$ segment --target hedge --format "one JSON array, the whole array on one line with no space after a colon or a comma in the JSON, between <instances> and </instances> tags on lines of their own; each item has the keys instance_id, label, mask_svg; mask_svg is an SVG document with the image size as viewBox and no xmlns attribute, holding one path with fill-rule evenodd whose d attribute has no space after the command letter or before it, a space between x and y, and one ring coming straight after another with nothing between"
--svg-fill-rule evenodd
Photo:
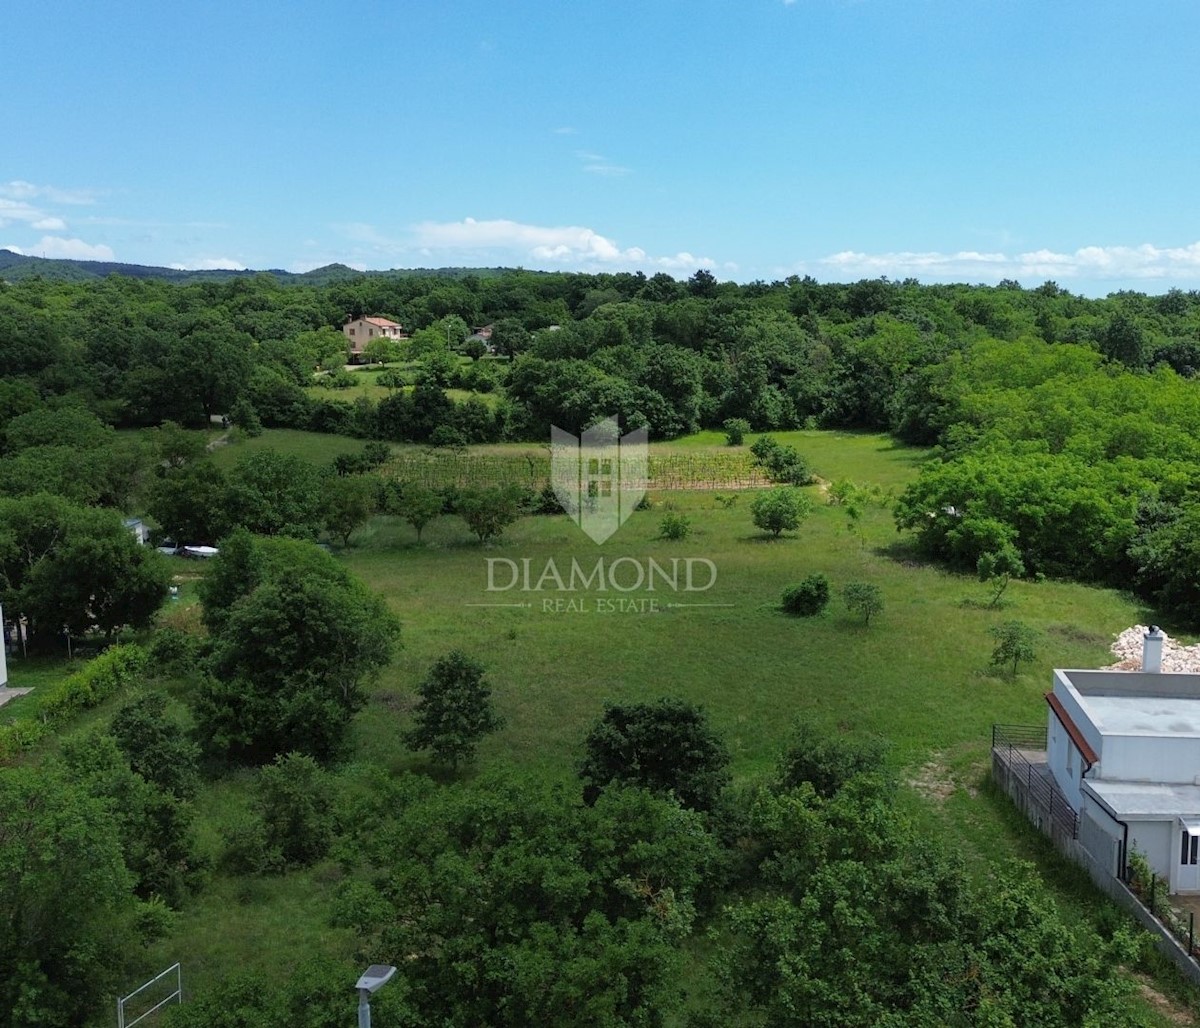
<instances>
[{"instance_id":1,"label":"hedge","mask_svg":"<svg viewBox=\"0 0 1200 1028\"><path fill-rule=\"evenodd\" d=\"M12 764L20 752L27 750L85 710L96 706L141 678L147 667L147 653L136 644L111 647L78 671L52 686L42 687L48 691L35 718L20 720L0 726L0 763Z\"/></svg>"}]
</instances>

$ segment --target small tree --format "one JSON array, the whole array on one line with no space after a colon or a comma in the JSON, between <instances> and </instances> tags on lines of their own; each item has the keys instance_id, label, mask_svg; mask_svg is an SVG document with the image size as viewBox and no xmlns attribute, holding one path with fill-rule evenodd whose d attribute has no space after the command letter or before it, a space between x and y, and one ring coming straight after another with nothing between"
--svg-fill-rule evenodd
<instances>
[{"instance_id":1,"label":"small tree","mask_svg":"<svg viewBox=\"0 0 1200 1028\"><path fill-rule=\"evenodd\" d=\"M689 518L682 514L670 512L664 515L660 522L660 538L675 541L687 539L691 533L691 522Z\"/></svg>"},{"instance_id":2,"label":"small tree","mask_svg":"<svg viewBox=\"0 0 1200 1028\"><path fill-rule=\"evenodd\" d=\"M456 771L460 762L472 760L479 740L503 726L503 719L494 712L489 685L485 683L483 665L456 649L438 660L418 687L420 699L414 713L414 725L404 736L405 745L414 750L430 750L434 761Z\"/></svg>"},{"instance_id":3,"label":"small tree","mask_svg":"<svg viewBox=\"0 0 1200 1028\"><path fill-rule=\"evenodd\" d=\"M884 605L883 596L879 587L871 583L859 582L852 582L845 587L844 598L847 609L853 614L861 615L865 625L869 625L871 617L882 612Z\"/></svg>"},{"instance_id":4,"label":"small tree","mask_svg":"<svg viewBox=\"0 0 1200 1028\"><path fill-rule=\"evenodd\" d=\"M801 521L811 515L813 507L810 500L792 487L780 487L759 494L752 503L751 510L752 519L755 526L777 538L783 532L797 529Z\"/></svg>"},{"instance_id":5,"label":"small tree","mask_svg":"<svg viewBox=\"0 0 1200 1028\"><path fill-rule=\"evenodd\" d=\"M276 758L274 763L262 768L256 783L256 805L271 847L277 849L282 865L305 866L323 857L328 851L333 839L334 795L328 772L309 756L293 752Z\"/></svg>"},{"instance_id":6,"label":"small tree","mask_svg":"<svg viewBox=\"0 0 1200 1028\"><path fill-rule=\"evenodd\" d=\"M199 749L180 722L168 716L166 695L159 692L147 692L126 704L114 715L110 731L133 771L149 782L181 799L188 799L195 795L199 780Z\"/></svg>"},{"instance_id":7,"label":"small tree","mask_svg":"<svg viewBox=\"0 0 1200 1028\"><path fill-rule=\"evenodd\" d=\"M785 589L782 598L782 608L786 613L799 616L814 616L820 614L827 606L830 596L830 586L827 577L819 572L806 577L799 585Z\"/></svg>"},{"instance_id":8,"label":"small tree","mask_svg":"<svg viewBox=\"0 0 1200 1028\"><path fill-rule=\"evenodd\" d=\"M372 476L360 475L330 476L323 483L325 528L340 539L343 546L348 546L350 535L357 529L368 522L377 509L378 479Z\"/></svg>"},{"instance_id":9,"label":"small tree","mask_svg":"<svg viewBox=\"0 0 1200 1028\"><path fill-rule=\"evenodd\" d=\"M494 487L482 490L463 492L457 501L456 510L482 544L501 535L506 527L517 521L521 513L519 499L512 490Z\"/></svg>"},{"instance_id":10,"label":"small tree","mask_svg":"<svg viewBox=\"0 0 1200 1028\"><path fill-rule=\"evenodd\" d=\"M976 569L979 581L991 585L994 590L989 606L996 607L1011 578L1023 575L1026 569L1016 548L1010 543L1005 543L999 549L981 554L977 561Z\"/></svg>"},{"instance_id":11,"label":"small tree","mask_svg":"<svg viewBox=\"0 0 1200 1028\"><path fill-rule=\"evenodd\" d=\"M1010 677L1015 678L1020 662L1033 660L1036 655L1036 644L1038 637L1037 631L1019 620L1011 620L991 627L990 632L996 642L990 662L993 667L1002 668L1011 666Z\"/></svg>"},{"instance_id":12,"label":"small tree","mask_svg":"<svg viewBox=\"0 0 1200 1028\"><path fill-rule=\"evenodd\" d=\"M746 433L750 431L751 425L745 418L728 418L723 425L727 446L739 446L743 444Z\"/></svg>"},{"instance_id":13,"label":"small tree","mask_svg":"<svg viewBox=\"0 0 1200 1028\"><path fill-rule=\"evenodd\" d=\"M427 524L441 515L443 507L443 498L422 485L414 483L400 483L389 490L387 505L388 511L397 514L415 529L419 544L423 529Z\"/></svg>"}]
</instances>

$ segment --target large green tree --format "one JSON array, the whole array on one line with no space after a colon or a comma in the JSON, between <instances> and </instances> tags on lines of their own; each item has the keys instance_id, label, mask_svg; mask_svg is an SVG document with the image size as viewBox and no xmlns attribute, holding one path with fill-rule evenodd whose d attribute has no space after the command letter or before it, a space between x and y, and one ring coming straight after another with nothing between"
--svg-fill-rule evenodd
<instances>
[{"instance_id":1,"label":"large green tree","mask_svg":"<svg viewBox=\"0 0 1200 1028\"><path fill-rule=\"evenodd\" d=\"M293 544L264 557L252 541L237 546L236 570L221 587L206 594L205 603L236 596L215 620L205 611L214 629L211 671L196 699L196 716L207 748L235 759L261 762L294 750L325 761L343 752L350 719L365 704L364 681L387 663L399 632L398 623L382 601L314 545ZM302 555L302 563L281 566L277 558L286 553Z\"/></svg>"},{"instance_id":2,"label":"large green tree","mask_svg":"<svg viewBox=\"0 0 1200 1028\"><path fill-rule=\"evenodd\" d=\"M651 703L607 704L599 721L590 729L585 741L585 754L580 770L587 797L594 798L611 783L638 785L656 793L673 795L687 808L711 810L729 781L729 754L722 739L711 726L703 709L680 699L666 697Z\"/></svg>"},{"instance_id":3,"label":"large green tree","mask_svg":"<svg viewBox=\"0 0 1200 1028\"><path fill-rule=\"evenodd\" d=\"M48 767L0 769L0 941L0 1024L7 1028L28 1028L35 1025L81 1026L111 992L142 941L132 877L124 862L116 823L107 804Z\"/></svg>"}]
</instances>

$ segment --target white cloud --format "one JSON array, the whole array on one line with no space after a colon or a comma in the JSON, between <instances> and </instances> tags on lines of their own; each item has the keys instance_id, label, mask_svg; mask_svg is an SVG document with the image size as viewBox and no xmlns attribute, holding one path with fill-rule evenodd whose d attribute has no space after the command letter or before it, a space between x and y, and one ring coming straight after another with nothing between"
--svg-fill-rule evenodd
<instances>
[{"instance_id":1,"label":"white cloud","mask_svg":"<svg viewBox=\"0 0 1200 1028\"><path fill-rule=\"evenodd\" d=\"M67 225L61 218L55 217L45 217L33 222L31 227L38 230L47 231L62 231L66 229Z\"/></svg>"},{"instance_id":2,"label":"white cloud","mask_svg":"<svg viewBox=\"0 0 1200 1028\"><path fill-rule=\"evenodd\" d=\"M13 244L8 244L0 247L0 250L6 250L19 255L25 255L25 251Z\"/></svg>"},{"instance_id":3,"label":"white cloud","mask_svg":"<svg viewBox=\"0 0 1200 1028\"><path fill-rule=\"evenodd\" d=\"M808 272L824 270L842 278L887 276L894 278L916 277L924 279L991 282L1006 278L1035 280L1046 279L1112 281L1135 279L1200 281L1200 242L1178 247L1161 247L1151 244L1135 246L1085 246L1070 252L1060 252L1044 248L1021 253L961 251L951 253L905 251L874 253L843 251L789 270Z\"/></svg>"},{"instance_id":4,"label":"white cloud","mask_svg":"<svg viewBox=\"0 0 1200 1028\"><path fill-rule=\"evenodd\" d=\"M108 246L103 244L89 244L79 238L67 238L52 236L43 236L39 242L28 248L27 252L35 256L43 256L47 258L64 259L110 261L115 259L114 251Z\"/></svg>"},{"instance_id":5,"label":"white cloud","mask_svg":"<svg viewBox=\"0 0 1200 1028\"><path fill-rule=\"evenodd\" d=\"M22 200L0 197L0 226L18 223L24 223L45 230L62 230L66 225L60 220L49 215L44 211ZM41 223L49 221L58 223L55 225L46 225Z\"/></svg>"},{"instance_id":6,"label":"white cloud","mask_svg":"<svg viewBox=\"0 0 1200 1028\"><path fill-rule=\"evenodd\" d=\"M195 258L179 263L172 263L169 267L175 270L231 270L242 271L247 270L246 265L227 257L217 257L215 258Z\"/></svg>"},{"instance_id":7,"label":"white cloud","mask_svg":"<svg viewBox=\"0 0 1200 1028\"><path fill-rule=\"evenodd\" d=\"M77 205L87 205L95 202L97 190L88 189L66 189L45 185L37 185L21 180L13 180L5 183L0 183L0 196L18 200L42 199L54 203Z\"/></svg>"},{"instance_id":8,"label":"white cloud","mask_svg":"<svg viewBox=\"0 0 1200 1028\"><path fill-rule=\"evenodd\" d=\"M606 156L590 151L580 150L575 152L575 156L582 162L583 170L587 173L610 177L617 177L626 175L630 173L630 168L611 162Z\"/></svg>"},{"instance_id":9,"label":"white cloud","mask_svg":"<svg viewBox=\"0 0 1200 1028\"><path fill-rule=\"evenodd\" d=\"M516 260L522 263L531 261L544 265L572 267L622 268L694 271L698 267L716 267L712 258L694 256L686 251L667 256L653 257L640 247L623 247L587 226L537 226L504 219L478 221L472 217L456 222L422 222L413 228L415 244L423 255L433 256L436 251L452 251L454 260Z\"/></svg>"}]
</instances>

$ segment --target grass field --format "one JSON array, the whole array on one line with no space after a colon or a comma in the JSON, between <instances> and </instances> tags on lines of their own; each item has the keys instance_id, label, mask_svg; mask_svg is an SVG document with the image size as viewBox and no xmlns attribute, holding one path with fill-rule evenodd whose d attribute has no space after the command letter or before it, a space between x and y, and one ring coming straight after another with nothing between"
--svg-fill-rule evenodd
<instances>
[{"instance_id":1,"label":"grass field","mask_svg":"<svg viewBox=\"0 0 1200 1028\"><path fill-rule=\"evenodd\" d=\"M419 546L411 527L383 516L355 534L340 558L389 602L403 623L402 648L376 685L354 728L358 757L398 771L429 769L399 743L418 681L435 658L461 647L485 663L506 726L481 746L478 769L514 765L556 776L571 774L585 733L606 703L676 695L703 704L731 749L735 779L746 780L771 768L795 715L812 716L831 729L875 732L890 741L894 774L911 785L900 799L916 820L961 852L981 880L1005 856L1036 860L1069 917L1092 917L1107 904L985 785L992 722L1044 724L1051 668L1103 666L1113 633L1154 616L1121 593L1062 582L1013 582L1000 609L986 610L984 586L919 560L895 530L888 508L869 507L859 537L850 533L843 509L825 504L820 486L811 487L816 512L795 532L773 541L753 529L748 492L727 508L709 491L653 493L651 510L637 512L601 547L564 516L523 519L494 544L481 548L458 518L444 517L426 527ZM326 866L281 879L242 883L219 876L181 913L176 931L147 954L151 966L187 957L192 988L258 961L268 951L288 962L314 952L347 953L351 940L326 925L336 873ZM534 582L549 559L568 575L572 559L589 571L602 556L605 560L701 558L717 569L715 585L703 592L488 591L488 560L528 562ZM899 493L926 455L873 433L779 433L806 456L822 480L848 479ZM991 625L1018 617L1041 632L1037 659L1012 680L989 669ZM362 442L306 433L273 431L218 450L221 463L257 448L276 447L324 463ZM217 827L246 797L246 778L236 776L218 781L201 799L198 833L214 857L220 848ZM824 617L787 618L777 609L782 590L815 570L830 577L836 597ZM844 611L840 591L856 579L879 585L886 605L867 627ZM659 453L725 450L720 432L654 446ZM657 538L666 511L685 513L694 527L690 539L673 543ZM486 447L474 451L513 457L544 448ZM639 600L637 611L620 613L609 600ZM1145 1024L1171 1023L1145 1007ZM190 589L173 616L186 618Z\"/></svg>"}]
</instances>

